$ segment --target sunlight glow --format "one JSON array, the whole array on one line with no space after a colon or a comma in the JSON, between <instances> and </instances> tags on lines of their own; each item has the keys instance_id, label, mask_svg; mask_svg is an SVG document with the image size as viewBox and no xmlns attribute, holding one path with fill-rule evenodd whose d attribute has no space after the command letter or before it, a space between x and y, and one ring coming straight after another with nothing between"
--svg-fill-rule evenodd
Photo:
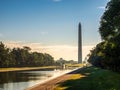
<instances>
[{"instance_id":1,"label":"sunlight glow","mask_svg":"<svg viewBox=\"0 0 120 90\"><path fill-rule=\"evenodd\" d=\"M77 62L78 54L78 50L77 46L67 45L57 45L47 46L43 45L40 43L24 43L20 41L18 42L10 41L12 42L5 42L5 45L7 45L7 47L11 48L18 47L22 48L23 46L27 46L31 48L33 52L34 51L40 52L44 53L47 53L53 56L55 60L59 60L57 59L62 58L66 60L76 60ZM91 45L87 46L83 46L82 48L83 54L82 52L83 56L83 61L84 59L85 58L88 53L89 55L89 50L91 50L94 46L95 45Z\"/></svg>"}]
</instances>

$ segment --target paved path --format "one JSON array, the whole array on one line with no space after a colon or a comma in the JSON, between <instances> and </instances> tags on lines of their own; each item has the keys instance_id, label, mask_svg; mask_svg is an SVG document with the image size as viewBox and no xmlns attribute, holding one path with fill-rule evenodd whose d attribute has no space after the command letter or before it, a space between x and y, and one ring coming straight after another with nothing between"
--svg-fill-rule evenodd
<instances>
[{"instance_id":1,"label":"paved path","mask_svg":"<svg viewBox=\"0 0 120 90\"><path fill-rule=\"evenodd\" d=\"M66 81L70 76L73 76L71 75L77 73L83 69L84 68L80 68L76 70L61 76L51 80L45 83L31 87L31 88L25 90L53 90L55 86L59 83Z\"/></svg>"}]
</instances>

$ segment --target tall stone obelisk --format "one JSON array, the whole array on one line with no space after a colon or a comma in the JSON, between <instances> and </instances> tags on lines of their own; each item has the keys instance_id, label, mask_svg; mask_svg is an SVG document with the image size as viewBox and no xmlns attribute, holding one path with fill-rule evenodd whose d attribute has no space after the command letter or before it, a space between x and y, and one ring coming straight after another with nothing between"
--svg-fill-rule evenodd
<instances>
[{"instance_id":1,"label":"tall stone obelisk","mask_svg":"<svg viewBox=\"0 0 120 90\"><path fill-rule=\"evenodd\" d=\"M82 34L81 27L81 23L79 23L78 28L78 63L82 63Z\"/></svg>"}]
</instances>

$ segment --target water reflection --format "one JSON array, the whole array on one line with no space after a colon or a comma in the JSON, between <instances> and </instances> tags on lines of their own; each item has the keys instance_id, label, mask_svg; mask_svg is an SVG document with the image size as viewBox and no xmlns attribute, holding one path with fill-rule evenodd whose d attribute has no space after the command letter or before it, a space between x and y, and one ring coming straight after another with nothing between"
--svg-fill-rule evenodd
<instances>
[{"instance_id":1,"label":"water reflection","mask_svg":"<svg viewBox=\"0 0 120 90\"><path fill-rule=\"evenodd\" d=\"M55 71L52 69L47 70L49 69L47 69L45 69L41 71L21 71L17 72L19 71L15 72L17 71L13 72L4 72L0 73L0 90L24 90L26 88L41 82L42 83L43 81L48 79L49 78L54 77L55 74L56 76L60 74L66 72L61 71L57 70L59 71Z\"/></svg>"},{"instance_id":2,"label":"water reflection","mask_svg":"<svg viewBox=\"0 0 120 90\"><path fill-rule=\"evenodd\" d=\"M13 82L24 82L32 80L36 80L40 78L40 76L50 76L47 74L50 74L50 71L53 71L53 69L49 70L51 69L48 70L47 68L46 70L42 71L44 70L40 71L26 71L12 72L6 72L0 73L0 84L8 83Z\"/></svg>"}]
</instances>

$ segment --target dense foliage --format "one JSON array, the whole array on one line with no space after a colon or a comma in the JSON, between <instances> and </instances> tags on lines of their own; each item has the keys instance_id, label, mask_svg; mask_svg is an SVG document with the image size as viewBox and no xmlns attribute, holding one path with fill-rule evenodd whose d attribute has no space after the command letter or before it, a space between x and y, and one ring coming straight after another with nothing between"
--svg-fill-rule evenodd
<instances>
[{"instance_id":1,"label":"dense foliage","mask_svg":"<svg viewBox=\"0 0 120 90\"><path fill-rule=\"evenodd\" d=\"M53 58L51 55L44 53L46 54L35 52L30 52L31 49L30 48L26 46L22 48L15 48L11 49L6 47L1 41L0 44L0 67L19 67L34 66L44 66L53 65L55 63Z\"/></svg>"},{"instance_id":2,"label":"dense foliage","mask_svg":"<svg viewBox=\"0 0 120 90\"><path fill-rule=\"evenodd\" d=\"M106 9L101 19L99 31L102 39L103 41L97 45L96 46L92 51L91 49L91 53L90 53L88 61L94 65L97 66L104 68L105 68L115 71L120 71L120 0L112 0L107 4Z\"/></svg>"},{"instance_id":3,"label":"dense foliage","mask_svg":"<svg viewBox=\"0 0 120 90\"><path fill-rule=\"evenodd\" d=\"M60 66L64 64L77 64L77 61L71 60L65 60L62 58L60 58L60 59L56 61L56 65Z\"/></svg>"}]
</instances>

